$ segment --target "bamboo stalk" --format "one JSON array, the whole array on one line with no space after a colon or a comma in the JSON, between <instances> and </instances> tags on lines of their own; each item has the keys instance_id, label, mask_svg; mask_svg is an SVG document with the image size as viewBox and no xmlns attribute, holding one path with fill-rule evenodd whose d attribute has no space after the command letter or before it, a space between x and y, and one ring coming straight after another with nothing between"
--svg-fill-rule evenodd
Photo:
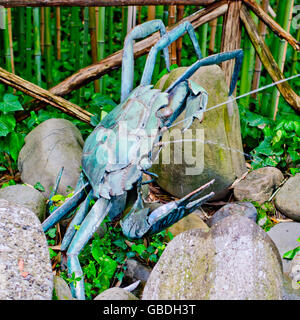
<instances>
[{"instance_id":1,"label":"bamboo stalk","mask_svg":"<svg viewBox=\"0 0 300 320\"><path fill-rule=\"evenodd\" d=\"M26 52L25 39L25 8L23 7L19 8L18 9L18 25L19 33L18 40L19 46L18 48L20 57L25 57ZM20 69L24 69L25 61L26 60L22 58L20 61Z\"/></svg>"},{"instance_id":2,"label":"bamboo stalk","mask_svg":"<svg viewBox=\"0 0 300 320\"><path fill-rule=\"evenodd\" d=\"M213 54L215 50L216 33L217 29L217 19L215 19L210 23L211 29L211 35L209 45L209 54Z\"/></svg>"},{"instance_id":3,"label":"bamboo stalk","mask_svg":"<svg viewBox=\"0 0 300 320\"><path fill-rule=\"evenodd\" d=\"M105 55L105 7L101 7L99 8L98 32L97 37L98 59L100 60L104 59ZM102 76L99 82L100 88L100 92L104 94L104 90L105 86L103 77Z\"/></svg>"},{"instance_id":4,"label":"bamboo stalk","mask_svg":"<svg viewBox=\"0 0 300 320\"><path fill-rule=\"evenodd\" d=\"M170 64L171 65L175 64L177 63L176 48L176 42L174 42L169 46ZM176 6L172 5L170 7L169 5L169 10L168 25L169 27L175 24L176 22Z\"/></svg>"},{"instance_id":5,"label":"bamboo stalk","mask_svg":"<svg viewBox=\"0 0 300 320\"><path fill-rule=\"evenodd\" d=\"M108 9L108 51L110 55L113 51L113 24L114 26L113 17L113 9L114 8L110 7Z\"/></svg>"},{"instance_id":6,"label":"bamboo stalk","mask_svg":"<svg viewBox=\"0 0 300 320\"><path fill-rule=\"evenodd\" d=\"M241 74L240 89L240 93L238 94L242 95L250 91L251 89L252 80L253 76L254 61L255 55L255 50L248 35L246 34L245 33L244 40L244 47L243 49L244 53L244 57L242 65ZM247 108L249 108L250 95L240 99L240 104ZM250 13L253 18L254 23L257 24L258 20L256 16L252 13Z\"/></svg>"},{"instance_id":7,"label":"bamboo stalk","mask_svg":"<svg viewBox=\"0 0 300 320\"><path fill-rule=\"evenodd\" d=\"M216 40L216 52L220 52L221 47L222 35L222 28L223 22L223 18L222 16L217 19L217 23Z\"/></svg>"},{"instance_id":8,"label":"bamboo stalk","mask_svg":"<svg viewBox=\"0 0 300 320\"><path fill-rule=\"evenodd\" d=\"M262 67L262 64L258 55L256 53L256 58L254 72L254 76L252 86L252 90L255 90L259 88L260 79ZM262 39L265 39L267 29L265 24L260 19L258 29ZM262 0L262 7L264 11L267 11L268 9L269 4L269 0ZM253 93L251 97L255 98L257 97L257 93Z\"/></svg>"},{"instance_id":9,"label":"bamboo stalk","mask_svg":"<svg viewBox=\"0 0 300 320\"><path fill-rule=\"evenodd\" d=\"M32 75L32 8L28 7L26 9L26 55L26 79L30 79Z\"/></svg>"},{"instance_id":10,"label":"bamboo stalk","mask_svg":"<svg viewBox=\"0 0 300 320\"><path fill-rule=\"evenodd\" d=\"M182 37L181 37L177 39L176 44L176 51L177 65L180 66L181 66L181 62L182 46ZM177 22L179 22L183 19L184 15L184 5L178 5L177 8Z\"/></svg>"},{"instance_id":11,"label":"bamboo stalk","mask_svg":"<svg viewBox=\"0 0 300 320\"><path fill-rule=\"evenodd\" d=\"M121 40L122 38L122 43L124 43L124 40L127 34L127 29L128 13L128 7L122 7L122 35Z\"/></svg>"},{"instance_id":12,"label":"bamboo stalk","mask_svg":"<svg viewBox=\"0 0 300 320\"><path fill-rule=\"evenodd\" d=\"M44 42L45 30L45 11L44 13L45 8L43 6L41 9L40 23L41 27L40 36L41 34L41 52L43 56L44 53L44 44L45 40Z\"/></svg>"},{"instance_id":13,"label":"bamboo stalk","mask_svg":"<svg viewBox=\"0 0 300 320\"><path fill-rule=\"evenodd\" d=\"M147 19L148 21L153 20L155 19L156 11L155 6L148 6L148 14Z\"/></svg>"},{"instance_id":14,"label":"bamboo stalk","mask_svg":"<svg viewBox=\"0 0 300 320\"><path fill-rule=\"evenodd\" d=\"M291 75L295 75L297 71L296 68L297 61L299 64L299 55L297 51L294 51L293 57L292 60ZM300 40L300 28L298 28L296 35L296 38L299 42Z\"/></svg>"},{"instance_id":15,"label":"bamboo stalk","mask_svg":"<svg viewBox=\"0 0 300 320\"><path fill-rule=\"evenodd\" d=\"M118 51L95 64L91 65L80 70L51 89L50 92L59 96L63 96L83 86L109 72L120 67L122 60L122 50ZM200 10L185 18L181 21L189 21L196 30L201 25L210 21L213 19L223 15L228 11L228 4L226 0L222 0L204 9ZM160 39L159 33L157 32L151 36L134 44L134 55L135 59L148 53L153 45ZM17 121L21 121L27 118L32 110L37 111L45 106L43 103L32 101L29 109L24 111L18 112L16 116ZM167 28L167 32L178 25L177 24L171 28Z\"/></svg>"},{"instance_id":16,"label":"bamboo stalk","mask_svg":"<svg viewBox=\"0 0 300 320\"><path fill-rule=\"evenodd\" d=\"M7 25L8 29L9 43L9 47L11 63L11 67L13 74L15 71L14 60L13 45L12 28L12 23L11 8L7 9L7 21L8 21Z\"/></svg>"},{"instance_id":17,"label":"bamboo stalk","mask_svg":"<svg viewBox=\"0 0 300 320\"><path fill-rule=\"evenodd\" d=\"M205 24L199 27L199 37L200 47L203 57L206 57L207 55L207 44L208 32L208 28L209 24Z\"/></svg>"},{"instance_id":18,"label":"bamboo stalk","mask_svg":"<svg viewBox=\"0 0 300 320\"><path fill-rule=\"evenodd\" d=\"M0 69L0 82L19 90L32 97L61 110L62 111L87 123L91 123L90 122L91 113L68 101L60 97L56 96L52 93L42 88L7 71L1 68Z\"/></svg>"},{"instance_id":19,"label":"bamboo stalk","mask_svg":"<svg viewBox=\"0 0 300 320\"><path fill-rule=\"evenodd\" d=\"M42 86L41 69L41 53L40 34L40 9L38 8L34 8L33 10L34 24L34 50L35 62L35 66L36 82L38 86Z\"/></svg>"},{"instance_id":20,"label":"bamboo stalk","mask_svg":"<svg viewBox=\"0 0 300 320\"><path fill-rule=\"evenodd\" d=\"M61 60L61 12L60 7L57 7L56 10L56 40L57 56L57 60Z\"/></svg>"},{"instance_id":21,"label":"bamboo stalk","mask_svg":"<svg viewBox=\"0 0 300 320\"><path fill-rule=\"evenodd\" d=\"M241 19L254 46L265 68L271 77L274 82L284 79L284 76L278 66L265 42L259 34L258 30L246 7L243 5L240 12ZM277 87L284 98L291 106L296 112L300 113L300 98L292 89L288 82L283 82L278 84L277 83Z\"/></svg>"},{"instance_id":22,"label":"bamboo stalk","mask_svg":"<svg viewBox=\"0 0 300 320\"><path fill-rule=\"evenodd\" d=\"M85 67L87 65L88 61L88 55L89 27L89 9L90 8L86 7L84 9L84 27L83 46L83 53L81 57L81 68ZM79 103L83 103L82 102L84 99L84 88L80 88L79 93Z\"/></svg>"},{"instance_id":23,"label":"bamboo stalk","mask_svg":"<svg viewBox=\"0 0 300 320\"><path fill-rule=\"evenodd\" d=\"M279 7L278 11L283 13L282 15L278 15L280 18L279 24L288 32L290 31L294 1L295 0L287 0L282 8L283 1L279 2ZM288 43L284 40L276 38L276 48L275 52L276 54L274 57L277 62L280 69L283 74L286 56L287 44ZM270 107L268 111L268 116L275 120L278 110L278 106L280 94L276 87L272 89L272 90Z\"/></svg>"},{"instance_id":24,"label":"bamboo stalk","mask_svg":"<svg viewBox=\"0 0 300 320\"><path fill-rule=\"evenodd\" d=\"M53 80L52 77L52 52L51 27L51 9L50 7L46 7L44 11L45 15L44 17L45 21L45 32L44 39L45 41L44 45L45 49L45 60L46 80L47 88L51 88Z\"/></svg>"},{"instance_id":25,"label":"bamboo stalk","mask_svg":"<svg viewBox=\"0 0 300 320\"><path fill-rule=\"evenodd\" d=\"M20 7L29 6L34 7L39 6L44 7L49 6L53 7L68 6L87 6L91 7L112 6L121 6L144 5L172 5L175 3L179 5L201 5L205 6L211 4L215 2L215 0L125 0L92 0L94 1L86 0L32 0L0 0L0 6L9 7Z\"/></svg>"},{"instance_id":26,"label":"bamboo stalk","mask_svg":"<svg viewBox=\"0 0 300 320\"><path fill-rule=\"evenodd\" d=\"M11 72L13 71L13 67L11 54L10 45L10 40L8 24L8 11L11 9L5 9L3 15L4 25L5 27L3 31L4 41L4 47L5 63L7 70L9 70Z\"/></svg>"},{"instance_id":27,"label":"bamboo stalk","mask_svg":"<svg viewBox=\"0 0 300 320\"><path fill-rule=\"evenodd\" d=\"M96 23L95 8L91 7L89 9L89 27L91 42L91 50L92 62L93 64L97 63L98 59L97 58L97 46L96 27ZM100 92L100 89L99 80L95 80L94 83L94 88L95 92Z\"/></svg>"}]
</instances>

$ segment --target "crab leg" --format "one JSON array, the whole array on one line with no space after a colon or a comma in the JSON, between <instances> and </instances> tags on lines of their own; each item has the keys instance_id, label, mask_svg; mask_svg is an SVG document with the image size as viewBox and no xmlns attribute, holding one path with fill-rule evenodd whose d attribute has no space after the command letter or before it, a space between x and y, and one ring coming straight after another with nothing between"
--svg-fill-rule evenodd
<instances>
[{"instance_id":1,"label":"crab leg","mask_svg":"<svg viewBox=\"0 0 300 320\"><path fill-rule=\"evenodd\" d=\"M173 82L169 88L167 88L165 92L169 92L178 85L182 81L187 79L193 75L201 66L206 66L211 65L218 64L227 60L236 59L236 61L233 73L229 92L229 96L231 96L235 88L238 78L239 73L242 65L243 57L243 50L234 50L236 51L225 52L213 55L210 56L197 61L191 66L177 79Z\"/></svg>"},{"instance_id":2,"label":"crab leg","mask_svg":"<svg viewBox=\"0 0 300 320\"><path fill-rule=\"evenodd\" d=\"M89 183L87 183L78 191L67 201L61 206L54 211L42 224L44 232L45 232L54 225L67 215L69 213L73 211L82 201L86 196L90 188L90 187Z\"/></svg>"},{"instance_id":3,"label":"crab leg","mask_svg":"<svg viewBox=\"0 0 300 320\"><path fill-rule=\"evenodd\" d=\"M85 200L81 203L79 208L71 222L68 227L64 236L63 240L61 244L61 249L62 251L67 250L68 247L76 231L75 225L80 225L87 214L90 206L90 202L94 199L93 195L93 191L90 191Z\"/></svg>"},{"instance_id":4,"label":"crab leg","mask_svg":"<svg viewBox=\"0 0 300 320\"><path fill-rule=\"evenodd\" d=\"M81 279L74 284L71 284L71 289L73 296L78 299L85 300L84 286L83 273L79 261L78 256L80 252L91 237L95 232L102 222L105 217L109 212L111 208L111 201L107 199L103 198L99 198L93 206L88 214L83 221L79 229L74 236L70 245L67 252L68 263L67 261L69 277L73 277L74 274L76 278L80 277Z\"/></svg>"},{"instance_id":5,"label":"crab leg","mask_svg":"<svg viewBox=\"0 0 300 320\"><path fill-rule=\"evenodd\" d=\"M167 33L152 47L148 56L140 84L143 85L147 85L151 84L152 77L155 64L156 57L158 52L163 49L169 46L173 42L180 38L187 31L193 44L198 59L202 59L202 56L198 41L193 27L189 21L185 21L177 27L173 29Z\"/></svg>"},{"instance_id":6,"label":"crab leg","mask_svg":"<svg viewBox=\"0 0 300 320\"><path fill-rule=\"evenodd\" d=\"M122 61L122 69L121 92L121 102L123 102L129 95L133 88L134 72L134 55L133 48L134 40L144 38L155 32L159 30L162 37L166 32L166 28L161 20L152 20L137 26L130 31L127 35L124 42L123 54ZM166 65L168 71L170 71L169 56L168 48L166 46L163 51Z\"/></svg>"}]
</instances>

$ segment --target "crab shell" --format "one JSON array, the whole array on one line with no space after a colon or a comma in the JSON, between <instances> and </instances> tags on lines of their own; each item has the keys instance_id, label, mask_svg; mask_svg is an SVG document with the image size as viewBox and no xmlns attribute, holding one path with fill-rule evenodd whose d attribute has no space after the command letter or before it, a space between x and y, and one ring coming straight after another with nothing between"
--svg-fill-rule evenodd
<instances>
[{"instance_id":1,"label":"crab shell","mask_svg":"<svg viewBox=\"0 0 300 320\"><path fill-rule=\"evenodd\" d=\"M128 99L119 105L114 109L103 119L89 136L84 145L82 159L82 168L92 187L94 196L109 199L113 196L120 196L126 191L130 190L137 181L141 178L142 170L146 170L151 167L151 152L154 146L161 138L163 122L162 118L157 115L158 110L168 105L168 94L160 91L159 89L154 89L150 86L140 86L133 90Z\"/></svg>"}]
</instances>

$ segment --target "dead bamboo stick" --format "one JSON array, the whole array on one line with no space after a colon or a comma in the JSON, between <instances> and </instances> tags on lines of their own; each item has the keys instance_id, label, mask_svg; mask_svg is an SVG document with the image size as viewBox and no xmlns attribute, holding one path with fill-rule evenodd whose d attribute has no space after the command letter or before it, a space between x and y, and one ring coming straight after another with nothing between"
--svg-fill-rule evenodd
<instances>
[{"instance_id":1,"label":"dead bamboo stick","mask_svg":"<svg viewBox=\"0 0 300 320\"><path fill-rule=\"evenodd\" d=\"M262 64L258 55L256 53L256 58L254 72L253 80L252 85L252 90L254 90L258 89L259 85L261 72L262 68ZM259 32L260 36L261 34L262 39L265 39L267 29L265 23L261 20L260 19L258 28ZM269 0L262 0L262 9L267 12L269 4ZM257 93L253 93L251 97L255 98L257 97Z\"/></svg>"},{"instance_id":2,"label":"dead bamboo stick","mask_svg":"<svg viewBox=\"0 0 300 320\"><path fill-rule=\"evenodd\" d=\"M205 6L216 2L216 0L92 0L94 1L86 0L25 0L0 0L0 6L8 7L23 7L27 6L34 7L47 7L45 6L54 7L67 6L90 7L113 6L121 6L144 5L198 5Z\"/></svg>"},{"instance_id":3,"label":"dead bamboo stick","mask_svg":"<svg viewBox=\"0 0 300 320\"><path fill-rule=\"evenodd\" d=\"M169 46L170 64L171 65L176 64L177 62L176 44L176 41L172 42L171 46ZM176 6L173 5L169 7L168 25L170 27L176 23Z\"/></svg>"},{"instance_id":4,"label":"dead bamboo stick","mask_svg":"<svg viewBox=\"0 0 300 320\"><path fill-rule=\"evenodd\" d=\"M244 25L252 43L264 66L274 82L284 79L284 76L281 71L273 57L271 52L264 41L259 33L255 24L248 11L246 6L243 5L240 12L241 19ZM292 89L288 82L283 82L276 85L283 97L291 106L296 112L300 113L300 98Z\"/></svg>"},{"instance_id":5,"label":"dead bamboo stick","mask_svg":"<svg viewBox=\"0 0 300 320\"><path fill-rule=\"evenodd\" d=\"M19 90L28 95L43 102L61 110L65 113L77 118L89 124L92 114L84 110L78 106L60 97L56 96L52 93L16 75L7 71L4 69L0 68L0 82Z\"/></svg>"},{"instance_id":6,"label":"dead bamboo stick","mask_svg":"<svg viewBox=\"0 0 300 320\"><path fill-rule=\"evenodd\" d=\"M178 66L181 66L181 62L182 46L182 37L180 37L176 42L176 50L177 62ZM178 5L177 8L177 21L178 23L183 19L184 15L184 5Z\"/></svg>"},{"instance_id":7,"label":"dead bamboo stick","mask_svg":"<svg viewBox=\"0 0 300 320\"><path fill-rule=\"evenodd\" d=\"M241 0L231 1L228 4L228 9L224 17L223 24L223 28L221 48L221 52L231 51L233 50L240 49L241 39L241 32L240 13L242 2ZM234 61L230 60L222 63L222 68L225 74L226 84L230 85L232 75L234 66Z\"/></svg>"},{"instance_id":8,"label":"dead bamboo stick","mask_svg":"<svg viewBox=\"0 0 300 320\"><path fill-rule=\"evenodd\" d=\"M122 50L120 50L103 59L97 63L84 68L69 77L51 89L50 92L58 96L63 96L99 78L112 70L120 67L122 62ZM185 18L181 22L186 21L190 21L195 29L199 27L199 26L225 14L228 8L228 4L226 0L222 0L220 1L200 10ZM134 57L137 58L148 53L153 45L158 41L160 37L158 32L151 36L134 44ZM29 116L30 116L30 111L34 110L36 111L43 108L44 104L38 101L30 102L30 106L27 110L18 112L16 116L17 121L21 121ZM172 28L176 27L175 24ZM171 30L168 27L167 30Z\"/></svg>"},{"instance_id":9,"label":"dead bamboo stick","mask_svg":"<svg viewBox=\"0 0 300 320\"><path fill-rule=\"evenodd\" d=\"M272 29L272 31L276 34L281 38L286 40L295 50L300 51L300 42L298 41L289 33L285 30L275 21L254 1L256 0L242 0L268 27Z\"/></svg>"},{"instance_id":10,"label":"dead bamboo stick","mask_svg":"<svg viewBox=\"0 0 300 320\"><path fill-rule=\"evenodd\" d=\"M209 54L213 54L214 53L215 45L216 34L217 26L217 20L219 19L216 19L212 20L210 24L211 28L211 35L209 45Z\"/></svg>"}]
</instances>

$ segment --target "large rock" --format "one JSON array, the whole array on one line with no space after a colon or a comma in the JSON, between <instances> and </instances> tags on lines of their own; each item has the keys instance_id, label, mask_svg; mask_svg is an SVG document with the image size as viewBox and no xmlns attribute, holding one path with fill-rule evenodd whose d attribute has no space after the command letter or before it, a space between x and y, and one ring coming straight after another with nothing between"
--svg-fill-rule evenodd
<instances>
[{"instance_id":1,"label":"large rock","mask_svg":"<svg viewBox=\"0 0 300 320\"><path fill-rule=\"evenodd\" d=\"M284 272L288 272L291 264L291 260L283 259L283 254L299 246L299 242L297 240L300 236L300 223L296 222L285 222L283 223L278 223L268 231L268 234L278 248L283 264L283 268Z\"/></svg>"},{"instance_id":2,"label":"large rock","mask_svg":"<svg viewBox=\"0 0 300 320\"><path fill-rule=\"evenodd\" d=\"M285 183L281 189L277 194L275 200L275 204L278 210L285 215L290 218L296 221L300 221L300 172L294 176L289 178Z\"/></svg>"},{"instance_id":3,"label":"large rock","mask_svg":"<svg viewBox=\"0 0 300 320\"><path fill-rule=\"evenodd\" d=\"M65 281L65 280L58 276L54 276L54 287L56 296L58 300L76 300L76 299L72 297L72 294L70 289L68 285Z\"/></svg>"},{"instance_id":4,"label":"large rock","mask_svg":"<svg viewBox=\"0 0 300 320\"><path fill-rule=\"evenodd\" d=\"M14 185L6 187L0 190L0 199L4 199L12 203L20 205L29 209L35 213L42 223L45 218L46 210L46 201L42 194L37 190L32 187L24 185Z\"/></svg>"},{"instance_id":5,"label":"large rock","mask_svg":"<svg viewBox=\"0 0 300 320\"><path fill-rule=\"evenodd\" d=\"M214 214L211 218L208 219L207 224L210 227L214 224L223 219L229 216L237 214L242 215L256 222L257 216L257 211L253 204L249 202L241 202L239 203L231 203L224 206L216 212Z\"/></svg>"},{"instance_id":6,"label":"large rock","mask_svg":"<svg viewBox=\"0 0 300 320\"><path fill-rule=\"evenodd\" d=\"M79 176L80 170L83 141L80 131L70 121L63 119L49 119L42 123L28 134L25 139L25 144L20 152L18 160L18 167L21 174L22 181L31 185L35 185L39 181L45 189L45 196L48 197L54 185L60 169L64 167L62 178L59 186L58 193L65 195L67 190L68 186L75 187Z\"/></svg>"},{"instance_id":7,"label":"large rock","mask_svg":"<svg viewBox=\"0 0 300 320\"><path fill-rule=\"evenodd\" d=\"M265 167L254 170L248 174L247 174L245 178L237 183L234 188L234 195L237 200L241 201L246 199L256 201L261 204L267 201L271 196L276 189L281 183L283 181L284 177L280 170L276 168L272 167Z\"/></svg>"},{"instance_id":8,"label":"large rock","mask_svg":"<svg viewBox=\"0 0 300 320\"><path fill-rule=\"evenodd\" d=\"M107 290L106 290L97 296L96 296L94 300L140 300L130 292L129 292L124 289L115 287L116 288L111 288Z\"/></svg>"},{"instance_id":9,"label":"large rock","mask_svg":"<svg viewBox=\"0 0 300 320\"><path fill-rule=\"evenodd\" d=\"M0 300L50 300L52 296L53 283L52 270L46 238L40 222L34 213L28 209L18 205L12 204L5 200L1 199L0 202Z\"/></svg>"},{"instance_id":10,"label":"large rock","mask_svg":"<svg viewBox=\"0 0 300 320\"><path fill-rule=\"evenodd\" d=\"M144 289L143 299L208 300L230 299L249 300L282 299L282 269L281 260L276 247L264 231L248 218L238 215L234 215L223 219L212 226L209 232L204 232L198 229L189 230L175 237L168 245L154 268Z\"/></svg>"},{"instance_id":11,"label":"large rock","mask_svg":"<svg viewBox=\"0 0 300 320\"><path fill-rule=\"evenodd\" d=\"M239 112L236 103L228 103L228 104L211 110L206 112L202 124L196 119L185 135L181 134L182 123L172 128L164 134L163 141L169 141L172 136L178 141L182 139L187 139L182 149L180 143L168 143L163 147L158 164L152 166L151 170L155 172L159 175L157 182L160 186L171 194L179 198L184 196L212 179L216 179L214 185L204 192L207 193L213 191L216 193L216 199L222 197L236 178L241 176L246 170L241 138ZM194 81L202 86L209 94L207 109L228 100L228 88L225 81L224 74L218 65L201 67L191 78ZM156 86L164 90L187 69L183 67L173 70L170 74L163 77ZM175 121L177 122L184 118L185 112ZM189 142L190 138L197 139L197 141ZM174 153L177 155L174 160ZM170 155L170 162L168 158Z\"/></svg>"}]
</instances>

